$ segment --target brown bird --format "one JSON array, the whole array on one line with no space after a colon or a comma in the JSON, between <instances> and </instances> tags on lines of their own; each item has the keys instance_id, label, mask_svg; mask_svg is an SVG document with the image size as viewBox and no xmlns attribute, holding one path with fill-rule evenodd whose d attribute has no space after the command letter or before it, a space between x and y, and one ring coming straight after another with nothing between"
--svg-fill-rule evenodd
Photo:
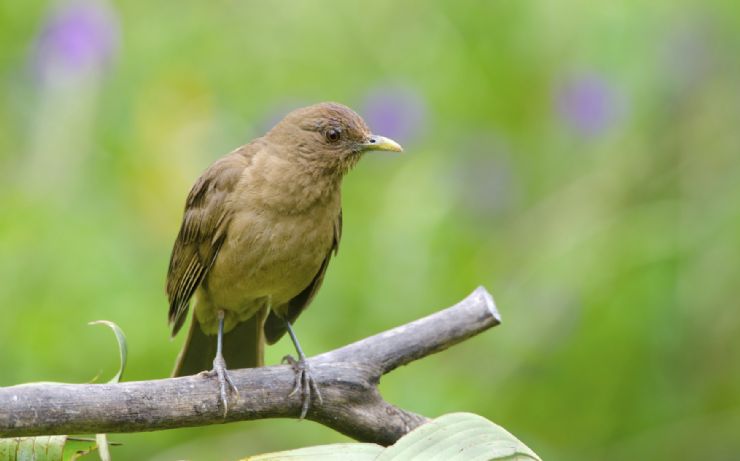
<instances>
[{"instance_id":1,"label":"brown bird","mask_svg":"<svg viewBox=\"0 0 740 461\"><path fill-rule=\"evenodd\" d=\"M322 282L332 254L337 251L341 235L342 219L340 188L343 177L367 151L403 151L394 140L372 134L362 118L346 106L335 103L321 103L291 112L264 136L256 139L216 161L198 179L187 197L183 219L170 259L166 288L169 301L169 321L174 337L185 322L191 298L194 298L194 313L187 339L176 363L173 376L191 375L211 368L209 375L217 377L224 415L228 412L227 385L236 392L226 368L262 367L264 343L273 344L288 332L297 351L298 360L286 357L296 371L296 380L292 395L300 390L303 400L301 418L307 413L313 391L320 401L321 395L310 374L304 354L291 326L314 297Z\"/></svg>"}]
</instances>

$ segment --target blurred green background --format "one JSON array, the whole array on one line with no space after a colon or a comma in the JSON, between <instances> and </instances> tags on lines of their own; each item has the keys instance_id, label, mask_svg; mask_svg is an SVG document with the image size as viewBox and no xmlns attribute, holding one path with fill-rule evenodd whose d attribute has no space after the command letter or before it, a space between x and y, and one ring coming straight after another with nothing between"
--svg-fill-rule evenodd
<instances>
[{"instance_id":1,"label":"blurred green background","mask_svg":"<svg viewBox=\"0 0 740 461\"><path fill-rule=\"evenodd\" d=\"M296 327L309 354L325 351L449 306L482 284L493 293L505 321L501 327L386 376L380 388L391 402L431 417L454 411L476 412L506 427L546 459L587 460L682 459L736 460L740 452L740 318L737 289L740 275L740 7L736 1L692 2L677 0L646 2L535 1L315 2L189 1L50 2L0 1L0 385L46 380L80 382L109 379L117 368L116 344L109 330L85 325L96 318L117 321L129 338L128 381L166 377L184 336L169 341L163 285L169 256L189 187L211 161L262 133L291 108L325 100L343 101L361 113L374 130L404 143L404 155L368 155L344 181L344 240L317 299ZM255 453L345 440L342 436L311 422L271 420L111 437L125 445L112 451L116 460L228 460ZM267 353L270 364L292 349L285 339Z\"/></svg>"}]
</instances>

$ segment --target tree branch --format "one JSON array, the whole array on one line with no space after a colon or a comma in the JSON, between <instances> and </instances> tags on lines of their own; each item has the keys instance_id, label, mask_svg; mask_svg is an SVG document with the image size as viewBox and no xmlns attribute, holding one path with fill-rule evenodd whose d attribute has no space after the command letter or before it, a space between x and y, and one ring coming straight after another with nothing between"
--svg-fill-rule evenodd
<instances>
[{"instance_id":1,"label":"tree branch","mask_svg":"<svg viewBox=\"0 0 740 461\"><path fill-rule=\"evenodd\" d=\"M228 414L224 419L215 380L200 374L188 377L113 384L74 384L36 383L0 388L0 435L4 437L64 434L137 432L277 417L295 418L300 414L301 400L299 395L288 397L293 387L295 375L291 367L282 365L251 369L231 370L231 376L239 391L238 396L232 394ZM492 297L484 288L480 287L454 306L418 320L309 359L312 374L322 392L323 404L312 403L307 418L323 424L358 440L388 445L428 420L424 417L398 408L384 401L376 388L381 376L402 365L442 350L500 323L500 318Z\"/></svg>"}]
</instances>

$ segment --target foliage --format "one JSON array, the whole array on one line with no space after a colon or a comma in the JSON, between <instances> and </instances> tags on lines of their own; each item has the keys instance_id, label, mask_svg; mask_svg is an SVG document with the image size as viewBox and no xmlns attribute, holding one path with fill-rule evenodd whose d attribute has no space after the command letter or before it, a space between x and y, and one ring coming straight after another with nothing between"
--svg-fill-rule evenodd
<instances>
[{"instance_id":1,"label":"foliage","mask_svg":"<svg viewBox=\"0 0 740 461\"><path fill-rule=\"evenodd\" d=\"M283 461L287 460L302 461L464 461L491 461L498 460L521 461L541 461L539 457L515 437L499 426L477 415L466 413L454 413L439 417L407 434L391 446L386 448L373 444L337 444L305 448L284 452L253 456L242 461Z\"/></svg>"},{"instance_id":2,"label":"foliage","mask_svg":"<svg viewBox=\"0 0 740 461\"><path fill-rule=\"evenodd\" d=\"M109 444L106 434L97 434L95 439L78 438L65 435L28 437L0 438L0 461L24 461L28 460L41 461L57 461L68 460L73 461L97 450L100 461L111 461L109 450ZM107 382L113 384L119 382L125 369L127 358L127 344L125 336L120 327L113 322L105 320L89 322L90 325L104 325L108 327L114 332L119 351L120 364L118 372Z\"/></svg>"},{"instance_id":3,"label":"foliage","mask_svg":"<svg viewBox=\"0 0 740 461\"><path fill-rule=\"evenodd\" d=\"M74 461L82 458L87 459L96 459L92 456L86 457L98 448L95 440L91 439L72 438L64 436L47 436L10 438L0 439L0 460L7 461L68 461Z\"/></svg>"}]
</instances>

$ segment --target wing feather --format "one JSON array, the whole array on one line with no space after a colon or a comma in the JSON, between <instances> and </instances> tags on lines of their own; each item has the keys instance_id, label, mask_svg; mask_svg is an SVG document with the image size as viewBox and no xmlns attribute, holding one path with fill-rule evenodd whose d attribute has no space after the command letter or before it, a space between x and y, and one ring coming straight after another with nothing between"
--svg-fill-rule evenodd
<instances>
[{"instance_id":1,"label":"wing feather","mask_svg":"<svg viewBox=\"0 0 740 461\"><path fill-rule=\"evenodd\" d=\"M203 280L216 257L225 237L231 213L228 202L228 197L235 188L249 159L241 149L218 160L203 173L193 186L187 198L182 223L172 251L167 277L166 290L169 302L169 320L173 336L177 334L186 319L191 297Z\"/></svg>"}]
</instances>

